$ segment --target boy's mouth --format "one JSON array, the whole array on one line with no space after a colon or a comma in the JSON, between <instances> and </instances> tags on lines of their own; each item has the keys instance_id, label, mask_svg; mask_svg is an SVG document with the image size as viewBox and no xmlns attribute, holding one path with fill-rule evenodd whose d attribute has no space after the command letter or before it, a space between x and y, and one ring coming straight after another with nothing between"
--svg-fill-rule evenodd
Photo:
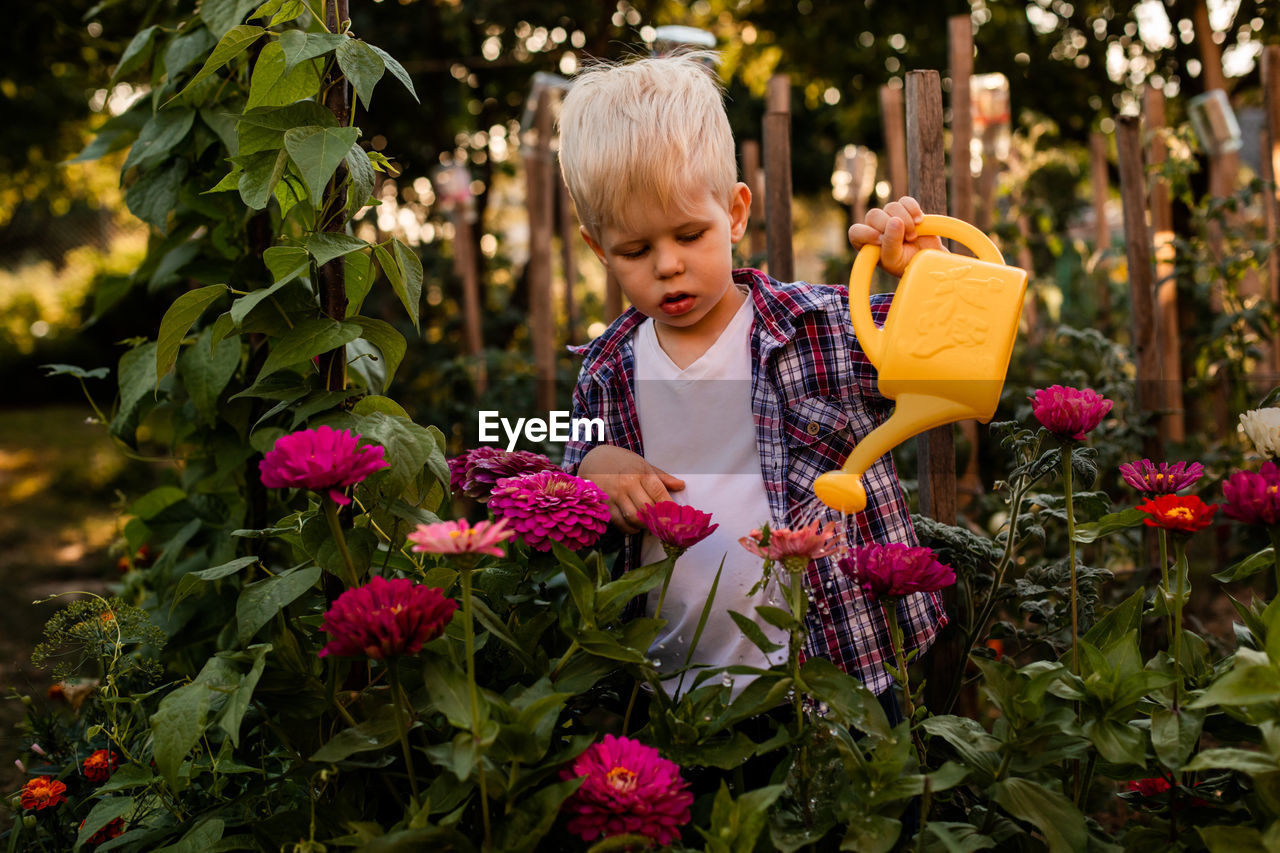
<instances>
[{"instance_id":1,"label":"boy's mouth","mask_svg":"<svg viewBox=\"0 0 1280 853\"><path fill-rule=\"evenodd\" d=\"M686 293L680 292L664 296L659 306L663 312L671 316L677 316L687 312L693 307L694 297Z\"/></svg>"}]
</instances>

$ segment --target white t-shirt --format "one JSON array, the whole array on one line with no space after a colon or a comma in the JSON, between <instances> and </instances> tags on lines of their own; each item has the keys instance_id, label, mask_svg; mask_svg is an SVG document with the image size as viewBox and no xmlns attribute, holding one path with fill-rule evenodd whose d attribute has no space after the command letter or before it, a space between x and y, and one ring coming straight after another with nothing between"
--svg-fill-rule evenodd
<instances>
[{"instance_id":1,"label":"white t-shirt","mask_svg":"<svg viewBox=\"0 0 1280 853\"><path fill-rule=\"evenodd\" d=\"M760 620L754 609L759 605L783 606L775 583L748 598L748 591L761 579L763 560L742 547L738 540L766 522L773 523L761 471L751 401L751 365L750 336L754 315L749 295L716 341L695 362L680 370L661 348L651 318L639 325L634 349L636 404L646 461L683 480L687 488L671 494L674 501L711 514L719 529L683 554L676 564L660 617L667 622L649 653L659 672L673 672L683 666L722 556L725 561L714 603L692 662L720 666L743 664L763 668L786 660L787 633ZM768 639L785 647L767 657L744 635L728 613L735 610L760 625ZM642 541L642 565L662 559L662 543L647 532ZM645 614L654 615L661 587L649 592ZM732 675L735 698L753 677ZM692 669L684 678L683 689L689 690L698 672ZM678 678L663 683L674 694Z\"/></svg>"}]
</instances>

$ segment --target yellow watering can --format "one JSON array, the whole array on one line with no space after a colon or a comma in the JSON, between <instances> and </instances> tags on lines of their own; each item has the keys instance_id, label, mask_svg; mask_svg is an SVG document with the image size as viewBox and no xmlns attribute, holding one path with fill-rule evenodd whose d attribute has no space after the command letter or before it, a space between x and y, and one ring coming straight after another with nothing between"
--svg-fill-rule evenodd
<instances>
[{"instance_id":1,"label":"yellow watering can","mask_svg":"<svg viewBox=\"0 0 1280 853\"><path fill-rule=\"evenodd\" d=\"M1024 270L1006 265L998 249L984 233L966 222L945 216L925 215L916 233L952 239L972 250L977 259L932 249L920 250L905 268L882 329L875 326L870 309L870 286L881 248L865 245L857 255L850 275L849 300L852 323L862 349L877 369L879 392L897 402L892 416L857 444L840 470L825 473L815 481L815 493L824 504L844 513L859 513L867 504L861 477L878 458L909 437L938 426L965 419L990 420L998 404L1019 323L1028 275Z\"/></svg>"}]
</instances>

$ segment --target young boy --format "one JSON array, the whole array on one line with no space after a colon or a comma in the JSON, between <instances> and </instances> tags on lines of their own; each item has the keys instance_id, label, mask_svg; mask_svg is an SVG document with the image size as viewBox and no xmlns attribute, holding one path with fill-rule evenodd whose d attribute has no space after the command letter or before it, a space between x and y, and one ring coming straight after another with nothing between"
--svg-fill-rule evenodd
<instances>
[{"instance_id":1,"label":"young boy","mask_svg":"<svg viewBox=\"0 0 1280 853\"><path fill-rule=\"evenodd\" d=\"M561 111L561 166L587 242L632 304L599 338L576 350L585 357L574 396L573 417L601 417L607 425L602 443L572 442L566 446L565 465L609 494L612 522L628 534L622 557L623 571L662 557L661 545L643 530L636 513L645 504L671 499L712 514L719 530L686 553L676 566L660 617L668 622L650 653L661 673L682 667L715 574L724 559L715 605L697 647L695 662L717 666L741 664L763 667L786 660L786 634L758 620L754 607L778 601L774 589L748 594L761 576L761 563L737 539L766 522L777 529L837 517L813 497L815 477L840 466L856 442L886 418L893 404L877 394L875 370L856 343L844 287L780 283L753 269L732 269L731 253L746 230L751 193L737 178L734 146L719 87L702 54L687 54L590 67L576 77ZM879 695L892 685L882 663L893 657L884 616L828 557L811 564L808 579L812 591L806 655L827 657ZM869 504L850 526L851 541L917 542L892 461L886 454L864 476ZM922 211L914 200L904 197L849 230L855 244L880 243L884 267L898 276L914 251L939 243L913 233ZM920 594L901 599L899 617L909 649L926 649L946 620L938 595ZM769 638L785 647L767 659L732 622L731 609L758 621ZM890 299L873 297L873 314L882 324ZM656 591L646 601L649 616L656 606ZM738 677L735 695L748 680Z\"/></svg>"}]
</instances>

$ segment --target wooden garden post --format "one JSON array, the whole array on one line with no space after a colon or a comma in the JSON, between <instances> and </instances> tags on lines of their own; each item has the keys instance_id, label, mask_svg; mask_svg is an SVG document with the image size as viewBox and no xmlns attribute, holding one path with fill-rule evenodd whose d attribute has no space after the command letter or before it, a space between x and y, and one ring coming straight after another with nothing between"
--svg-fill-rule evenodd
<instances>
[{"instance_id":1,"label":"wooden garden post","mask_svg":"<svg viewBox=\"0 0 1280 853\"><path fill-rule=\"evenodd\" d=\"M753 140L746 140L741 143L742 180L750 189L752 196L747 234L746 255L752 258L766 255L765 202L765 188L764 175L761 159L760 142Z\"/></svg>"},{"instance_id":2,"label":"wooden garden post","mask_svg":"<svg viewBox=\"0 0 1280 853\"><path fill-rule=\"evenodd\" d=\"M1280 81L1280 45L1267 45L1262 58L1262 77L1265 96L1266 119L1262 136L1262 178L1274 186L1280 170ZM1266 218L1266 238L1268 245L1276 246L1277 230L1280 225L1280 195L1274 188L1264 195L1264 211ZM1280 305L1280 252L1273 250L1268 259L1266 294L1273 304ZM1275 384L1280 378L1280 340L1273 339L1271 343L1270 384Z\"/></svg>"},{"instance_id":3,"label":"wooden garden post","mask_svg":"<svg viewBox=\"0 0 1280 853\"><path fill-rule=\"evenodd\" d=\"M318 271L320 307L328 317L340 322L346 319L347 306L344 257L340 256L322 265ZM338 65L335 61L331 65L322 90L327 92L324 104L333 114L340 128L351 125L350 88ZM343 212L345 200L337 190L345 178L345 165L340 165L326 187L322 214L326 232L342 233L345 229L346 218ZM327 391L344 391L346 384L346 346L340 346L320 355L320 368ZM348 0L334 0L324 4L326 23L330 32L340 32L340 23L349 19Z\"/></svg>"},{"instance_id":4,"label":"wooden garden post","mask_svg":"<svg viewBox=\"0 0 1280 853\"><path fill-rule=\"evenodd\" d=\"M763 121L765 184L765 217L769 275L777 280L786 282L794 280L794 261L792 243L792 189L790 143L790 93L789 76L775 73L768 82L766 110Z\"/></svg>"},{"instance_id":5,"label":"wooden garden post","mask_svg":"<svg viewBox=\"0 0 1280 853\"><path fill-rule=\"evenodd\" d=\"M464 326L464 338L468 354L473 360L473 378L477 391L483 393L487 388L487 371L483 356L483 337L482 333L479 276L473 229L476 215L475 207L468 186L465 198L459 198L454 201L451 217L455 228L454 247L455 270L462 282ZM465 169L462 165L452 168ZM462 180L466 180L468 176L463 174Z\"/></svg>"},{"instance_id":6,"label":"wooden garden post","mask_svg":"<svg viewBox=\"0 0 1280 853\"><path fill-rule=\"evenodd\" d=\"M906 76L906 120L908 192L918 200L926 213L945 213L947 209L945 151L943 129L943 113L940 80L937 70L910 71ZM921 434L917 440L920 512L949 525L956 522L956 476L953 426L948 424Z\"/></svg>"},{"instance_id":7,"label":"wooden garden post","mask_svg":"<svg viewBox=\"0 0 1280 853\"><path fill-rule=\"evenodd\" d=\"M906 145L906 131L904 120L903 89L885 85L880 88L880 100L886 152L891 186L890 195L894 200L906 193L909 184Z\"/></svg>"},{"instance_id":8,"label":"wooden garden post","mask_svg":"<svg viewBox=\"0 0 1280 853\"><path fill-rule=\"evenodd\" d=\"M1175 258L1172 203L1168 182L1157 176L1152 177L1150 189L1151 226L1153 233L1156 268L1155 278L1158 333L1161 349L1161 369L1164 382L1163 399L1167 413L1162 420L1162 439L1179 443L1185 439L1177 287L1174 263ZM1163 92L1148 86L1143 97L1143 109L1149 140L1149 162L1155 167L1167 160L1166 144L1162 133L1165 123L1165 105Z\"/></svg>"},{"instance_id":9,"label":"wooden garden post","mask_svg":"<svg viewBox=\"0 0 1280 853\"><path fill-rule=\"evenodd\" d=\"M1095 269L1112 243L1106 209L1109 192L1107 138L1102 132L1093 131L1090 136L1091 190L1095 219ZM1098 312L1097 325L1104 335L1109 335L1112 328L1110 274L1105 267L1097 285L1096 295Z\"/></svg>"},{"instance_id":10,"label":"wooden garden post","mask_svg":"<svg viewBox=\"0 0 1280 853\"><path fill-rule=\"evenodd\" d=\"M1134 116L1122 116L1117 121L1117 151L1123 206L1126 249L1130 282L1133 344L1137 371L1137 398L1140 411L1148 414L1160 411L1165 406L1161 390L1161 354L1156 317L1153 271L1152 245L1146 219L1147 186L1143 160L1140 119ZM1155 461L1164 457L1158 436L1149 436L1144 441L1144 454Z\"/></svg>"},{"instance_id":11,"label":"wooden garden post","mask_svg":"<svg viewBox=\"0 0 1280 853\"><path fill-rule=\"evenodd\" d=\"M552 312L551 262L555 188L552 182L553 162L550 147L552 129L551 90L544 88L538 95L533 124L534 140L527 148L525 162L530 235L530 253L527 269L530 323L536 386L535 399L538 410L549 411L554 408L555 340Z\"/></svg>"}]
</instances>

